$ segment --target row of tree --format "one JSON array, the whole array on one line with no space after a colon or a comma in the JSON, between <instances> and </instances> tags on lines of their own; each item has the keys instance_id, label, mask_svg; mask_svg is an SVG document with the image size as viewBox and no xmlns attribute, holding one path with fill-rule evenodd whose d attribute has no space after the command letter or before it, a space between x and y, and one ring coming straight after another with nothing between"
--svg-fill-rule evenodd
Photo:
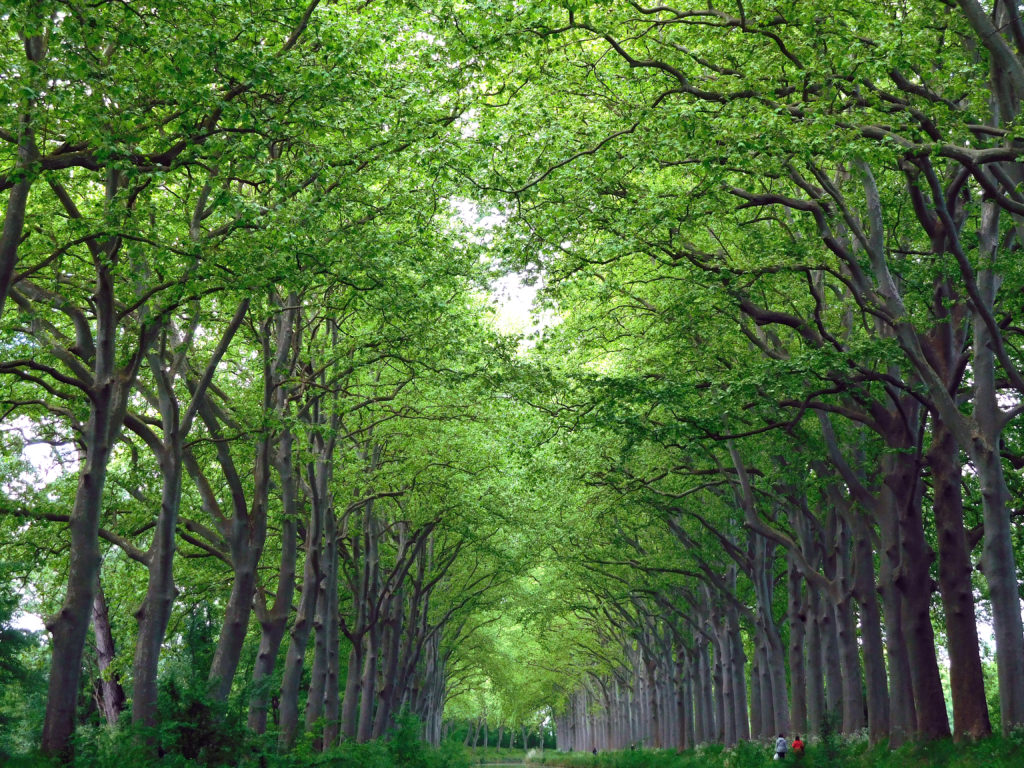
<instances>
[{"instance_id":1,"label":"row of tree","mask_svg":"<svg viewBox=\"0 0 1024 768\"><path fill-rule=\"evenodd\" d=\"M995 715L1004 731L1024 722L1024 631L1021 608L1021 397L1022 230L1020 101L1024 91L1024 27L1017 2L948 1L933 3L609 3L530 9L517 22L535 32L540 52L482 116L475 139L493 158L477 184L497 201L513 200L500 248L544 276L543 303L561 322L543 331L534 355L552 370L548 410L562 429L562 447L582 487L580 516L594 527L560 548L564 588L579 584L565 610L590 630L578 653L586 678L571 695L558 727L571 749L622 747L637 740L663 747L818 729L834 717L848 733L866 727L873 741L985 736ZM986 683L981 626L994 640L996 679Z\"/></svg>"},{"instance_id":2,"label":"row of tree","mask_svg":"<svg viewBox=\"0 0 1024 768\"><path fill-rule=\"evenodd\" d=\"M252 732L274 727L283 749L310 730L322 745L380 737L403 709L420 716L432 742L455 720L512 729L540 724L551 705L565 749L687 745L822 728L833 719L878 741L983 735L1024 724L1024 647L1019 570L1021 440L1024 180L1019 114L1024 85L1024 21L1010 0L720 2L649 6L630 0L590 4L440 3L415 16L382 5L171 3L22 3L11 10L2 48L4 225L0 247L5 559L16 562L53 639L43 749L64 753L81 718L82 664L96 648L96 702L111 721L128 700L141 730L158 723L161 686L196 620L217 638L203 671L212 698L246 711ZM489 327L481 292L495 264L540 281L548 325L519 350ZM986 681L980 626L992 626L997 679ZM498 214L491 231L471 233L461 220L470 209ZM50 468L27 461L31 443L54 445Z\"/></svg>"},{"instance_id":3,"label":"row of tree","mask_svg":"<svg viewBox=\"0 0 1024 768\"><path fill-rule=\"evenodd\" d=\"M113 725L129 705L132 725L153 738L165 721L160 691L183 674L209 678L208 700L246 710L251 733L273 729L283 750L314 729L320 746L381 738L403 711L420 717L427 741L439 741L451 655L475 625L470 616L516 573L518 551L494 545L519 508L509 490L519 472L501 446L512 407L491 401L485 370L496 376L509 358L509 343L491 329L483 291L490 267L453 207L457 188L443 167L473 72L456 69L426 17L418 27L373 4L344 9L314 0L306 4L24 2L4 11L0 188L7 195L0 255L0 396L4 417L3 559L15 563L28 609L46 617L50 655L42 751L66 755L76 727L100 714ZM213 643L212 653L187 650L203 669L180 670L197 621Z\"/></svg>"}]
</instances>

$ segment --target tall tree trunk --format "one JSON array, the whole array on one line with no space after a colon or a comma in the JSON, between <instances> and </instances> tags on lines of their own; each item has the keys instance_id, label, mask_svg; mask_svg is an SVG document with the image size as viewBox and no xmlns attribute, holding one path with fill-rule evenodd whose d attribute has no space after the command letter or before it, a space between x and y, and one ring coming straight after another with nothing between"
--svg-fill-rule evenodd
<instances>
[{"instance_id":1,"label":"tall tree trunk","mask_svg":"<svg viewBox=\"0 0 1024 768\"><path fill-rule=\"evenodd\" d=\"M361 697L361 672L364 662L364 647L361 636L353 644L349 656L345 692L342 701L341 728L344 738L349 739L354 738L356 734L358 715L358 704Z\"/></svg>"},{"instance_id":2,"label":"tall tree trunk","mask_svg":"<svg viewBox=\"0 0 1024 768\"><path fill-rule=\"evenodd\" d=\"M356 738L359 744L371 740L373 719L375 712L374 706L376 698L379 654L381 642L382 628L379 622L373 622L367 635L367 647L363 670L362 669L360 711Z\"/></svg>"},{"instance_id":3,"label":"tall tree trunk","mask_svg":"<svg viewBox=\"0 0 1024 768\"><path fill-rule=\"evenodd\" d=\"M726 626L716 617L712 626L714 640L715 674L718 680L716 710L721 717L720 732L723 744L728 747L734 746L736 742L735 711L732 668L729 656L729 640Z\"/></svg>"},{"instance_id":4,"label":"tall tree trunk","mask_svg":"<svg viewBox=\"0 0 1024 768\"><path fill-rule=\"evenodd\" d=\"M816 619L819 612L820 594L815 586L808 584L807 601L805 612L808 617L806 640L807 656L806 670L807 694L807 728L814 733L820 733L825 709L825 682L820 625Z\"/></svg>"},{"instance_id":5,"label":"tall tree trunk","mask_svg":"<svg viewBox=\"0 0 1024 768\"><path fill-rule=\"evenodd\" d=\"M53 637L46 716L43 730L42 747L44 754L67 755L75 725L75 714L85 636L89 626L100 559L98 541L99 519L108 464L116 432L113 424L120 421L117 415L119 394L124 388L115 381L112 373L97 388L90 403L90 416L85 433L85 450L81 460L79 482L70 521L71 543L67 586L63 603L57 614L47 622L47 628Z\"/></svg>"},{"instance_id":6,"label":"tall tree trunk","mask_svg":"<svg viewBox=\"0 0 1024 768\"><path fill-rule=\"evenodd\" d=\"M153 541L149 551L149 577L146 597L136 613L138 629L133 665L132 720L134 725L152 729L158 724L157 707L157 672L160 653L176 594L173 577L173 562L175 549L177 519L180 506L182 477L181 436L178 430L177 402L164 402L169 413L165 414L165 434L161 462L162 486L160 511L157 518ZM160 400L166 400L163 392Z\"/></svg>"},{"instance_id":7,"label":"tall tree trunk","mask_svg":"<svg viewBox=\"0 0 1024 768\"><path fill-rule=\"evenodd\" d=\"M1008 506L1009 493L1004 474L1000 450L1001 434L1005 426L1005 417L1000 408L993 349L995 342L986 323L976 312L973 324L974 335L972 372L974 376L974 414L977 427L970 451L981 489L984 529L982 568L989 590L995 639L1000 703L1000 714L1003 733L1024 722L1024 627ZM998 223L985 221L998 219L998 205L990 200L984 206L980 249L987 266L978 272L978 289L990 312L994 304L999 280L990 266L998 245Z\"/></svg>"},{"instance_id":8,"label":"tall tree trunk","mask_svg":"<svg viewBox=\"0 0 1024 768\"><path fill-rule=\"evenodd\" d=\"M223 437L217 415L207 403L199 406L199 415L216 442L218 461L231 495L232 515L229 520L218 520L221 531L228 543L233 574L232 586L209 674L214 700L226 701L233 684L248 627L258 583L257 570L266 541L268 501L274 436L267 430L257 440L252 472L253 482L251 505L247 504L240 474ZM266 321L261 328L263 371L263 408L281 419L286 399L280 396L284 382L295 362L291 355L297 315L298 296L292 291L283 303L275 293L274 302L281 310L276 320L276 338L271 339L273 321ZM196 476L207 499L206 504L212 508L217 507L208 480Z\"/></svg>"},{"instance_id":9,"label":"tall tree trunk","mask_svg":"<svg viewBox=\"0 0 1024 768\"><path fill-rule=\"evenodd\" d=\"M928 455L934 486L934 512L939 555L939 582L944 611L950 666L950 684L953 709L955 738L976 740L991 734L991 729L981 663L973 589L971 581L972 568L964 529L959 452L954 437L940 418L932 418L932 442Z\"/></svg>"},{"instance_id":10,"label":"tall tree trunk","mask_svg":"<svg viewBox=\"0 0 1024 768\"><path fill-rule=\"evenodd\" d=\"M161 476L161 502L150 547L146 554L149 575L146 595L136 614L138 629L133 666L132 720L134 725L152 729L158 725L157 700L157 676L159 659L177 592L173 572L182 489L184 457L183 444L218 366L246 315L250 303L247 297L239 305L224 331L199 380L191 388L191 402L183 414L175 389L175 381L185 370L187 349L171 352L182 340L168 337L176 331L168 325L164 327L160 349L152 351L148 356L150 370L156 385L156 401L161 419L162 439L158 440L145 425L139 425L158 458Z\"/></svg>"},{"instance_id":11,"label":"tall tree trunk","mask_svg":"<svg viewBox=\"0 0 1024 768\"><path fill-rule=\"evenodd\" d=\"M837 570L832 604L834 609L842 679L842 728L845 733L852 733L860 730L865 724L865 706L853 598L853 561L848 514L836 519L836 530Z\"/></svg>"},{"instance_id":12,"label":"tall tree trunk","mask_svg":"<svg viewBox=\"0 0 1024 768\"><path fill-rule=\"evenodd\" d=\"M792 554L787 559L788 590L787 619L789 627L789 648L788 652L791 692L791 718L793 727L796 733L807 733L806 669L804 659L805 617L802 611L802 592L803 578ZM755 730L758 736L762 735Z\"/></svg>"},{"instance_id":13,"label":"tall tree trunk","mask_svg":"<svg viewBox=\"0 0 1024 768\"><path fill-rule=\"evenodd\" d=\"M267 686L277 664L277 659L291 612L295 585L297 554L297 518L299 513L298 486L292 458L293 434L289 428L284 428L279 437L275 463L281 485L283 514L281 528L281 556L274 602L269 611L263 610L260 615L261 637L253 672L253 681L248 718L248 727L256 733L265 733L270 692Z\"/></svg>"},{"instance_id":14,"label":"tall tree trunk","mask_svg":"<svg viewBox=\"0 0 1024 768\"><path fill-rule=\"evenodd\" d=\"M931 620L931 602L932 582L928 568L934 556L924 537L919 487L919 468L907 462L900 462L913 470L913 477L904 475L901 485L905 490L900 508L900 531L902 551L900 572L897 583L902 595L904 629L911 665L911 676L917 720L916 737L924 740L949 737L950 730L936 654L934 635Z\"/></svg>"},{"instance_id":15,"label":"tall tree trunk","mask_svg":"<svg viewBox=\"0 0 1024 768\"><path fill-rule=\"evenodd\" d=\"M822 594L819 599L817 620L819 625L819 637L822 644L822 655L825 677L825 708L827 713L838 721L841 717L843 706L842 696L843 688L842 676L834 606L828 595ZM786 732L780 729L779 732Z\"/></svg>"},{"instance_id":16,"label":"tall tree trunk","mask_svg":"<svg viewBox=\"0 0 1024 768\"><path fill-rule=\"evenodd\" d=\"M282 522L281 535L281 558L277 588L273 605L269 610L261 610L259 618L261 631L260 643L254 665L252 681L252 692L249 703L248 726L255 734L265 733L270 700L268 684L277 664L277 659L290 615L294 589L297 552L297 534L295 516L286 514Z\"/></svg>"},{"instance_id":17,"label":"tall tree trunk","mask_svg":"<svg viewBox=\"0 0 1024 768\"><path fill-rule=\"evenodd\" d=\"M863 653L869 737L871 743L876 744L888 739L890 724L889 698L882 635L880 611L875 584L874 548L872 544L871 531L864 514L852 511L850 521L854 539L854 569L853 594L858 603L860 623L860 635Z\"/></svg>"},{"instance_id":18,"label":"tall tree trunk","mask_svg":"<svg viewBox=\"0 0 1024 768\"><path fill-rule=\"evenodd\" d=\"M100 562L98 535L107 470L114 445L121 434L128 402L140 364L155 336L155 328L144 328L133 357L121 369L117 368L117 336L118 310L115 304L112 269L120 242L115 237L94 258L97 277L93 299L96 313L96 340L89 403L89 418L83 430L78 485L70 518L70 549L67 586L61 608L46 624L52 638L47 704L40 749L47 755L68 755L75 726L75 717L85 639L90 622ZM115 170L108 173L107 198L112 200L120 186L120 176Z\"/></svg>"},{"instance_id":19,"label":"tall tree trunk","mask_svg":"<svg viewBox=\"0 0 1024 768\"><path fill-rule=\"evenodd\" d=\"M708 643L702 639L697 642L697 664L699 676L699 698L703 743L708 743L716 740L716 734L715 707L713 695L713 682L710 663L708 655Z\"/></svg>"},{"instance_id":20,"label":"tall tree trunk","mask_svg":"<svg viewBox=\"0 0 1024 768\"><path fill-rule=\"evenodd\" d=\"M382 737L390 724L393 710L395 691L398 682L399 666L399 659L402 637L404 592L400 589L390 599L389 617L385 629L384 656L382 666L382 679L378 699L378 704L372 730L372 738L377 739Z\"/></svg>"},{"instance_id":21,"label":"tall tree trunk","mask_svg":"<svg viewBox=\"0 0 1024 768\"><path fill-rule=\"evenodd\" d=\"M339 734L339 708L340 660L339 645L340 641L338 580L339 576L339 561L335 514L332 503L325 521L324 579L325 585L324 597L325 601L326 667L324 690L324 749L329 749L337 743Z\"/></svg>"},{"instance_id":22,"label":"tall tree trunk","mask_svg":"<svg viewBox=\"0 0 1024 768\"><path fill-rule=\"evenodd\" d=\"M119 675L115 672L108 674L107 672L116 655L116 651L109 618L109 612L102 587L102 583L98 581L94 598L92 614L92 622L96 646L97 662L99 677L95 685L93 694L98 708L109 726L116 726L126 703L125 693L120 683Z\"/></svg>"},{"instance_id":23,"label":"tall tree trunk","mask_svg":"<svg viewBox=\"0 0 1024 768\"><path fill-rule=\"evenodd\" d=\"M320 514L314 509L310 513L305 544L305 557L300 599L291 631L281 686L280 707L279 744L286 749L293 745L299 729L299 697L309 636L312 631L321 575L320 557L322 534Z\"/></svg>"},{"instance_id":24,"label":"tall tree trunk","mask_svg":"<svg viewBox=\"0 0 1024 768\"><path fill-rule=\"evenodd\" d=\"M908 499L900 482L907 476L900 468L900 464L909 461L905 456L890 454L883 458L883 475L886 480L880 495L877 513L882 549L880 560L879 578L885 621L886 648L888 661L890 708L890 744L897 747L914 736L917 724L911 676L910 661L903 622L903 599L898 587L902 550L899 533L900 502Z\"/></svg>"},{"instance_id":25,"label":"tall tree trunk","mask_svg":"<svg viewBox=\"0 0 1024 768\"><path fill-rule=\"evenodd\" d=\"M760 667L762 654L755 645L754 654L750 669L750 687L751 725L754 738L759 740L765 737L769 729L765 724L765 720L762 711L761 672Z\"/></svg>"},{"instance_id":26,"label":"tall tree trunk","mask_svg":"<svg viewBox=\"0 0 1024 768\"><path fill-rule=\"evenodd\" d=\"M730 602L726 608L726 618L730 650L729 659L732 681L735 728L737 740L750 740L750 725L748 711L748 702L745 673L746 658L743 646L743 640L740 630L739 617L735 605ZM783 668L783 677L786 672Z\"/></svg>"}]
</instances>

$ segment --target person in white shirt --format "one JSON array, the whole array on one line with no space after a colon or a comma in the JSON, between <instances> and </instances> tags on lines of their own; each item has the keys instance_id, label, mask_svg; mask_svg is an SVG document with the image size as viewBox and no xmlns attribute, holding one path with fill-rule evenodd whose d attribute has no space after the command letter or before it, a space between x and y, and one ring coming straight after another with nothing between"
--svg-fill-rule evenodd
<instances>
[{"instance_id":1,"label":"person in white shirt","mask_svg":"<svg viewBox=\"0 0 1024 768\"><path fill-rule=\"evenodd\" d=\"M784 735L780 733L776 741L775 748L775 759L780 760L784 759L786 755L788 744L787 746L787 741Z\"/></svg>"}]
</instances>

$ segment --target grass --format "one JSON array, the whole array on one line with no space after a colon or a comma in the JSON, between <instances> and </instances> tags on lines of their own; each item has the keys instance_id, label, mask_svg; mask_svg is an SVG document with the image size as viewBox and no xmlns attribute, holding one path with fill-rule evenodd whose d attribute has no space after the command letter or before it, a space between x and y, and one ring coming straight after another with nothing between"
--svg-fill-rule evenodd
<instances>
[{"instance_id":1,"label":"grass","mask_svg":"<svg viewBox=\"0 0 1024 768\"><path fill-rule=\"evenodd\" d=\"M1024 765L1024 730L1019 730L1007 737L995 736L975 743L955 744L949 739L919 744L909 744L892 751L884 745L869 746L866 739L845 739L832 744L809 744L803 758L795 758L791 753L783 763L773 761L773 745L743 742L731 749L711 745L680 753L670 750L642 750L593 754L546 752L543 756L537 755L530 761L567 768L763 768L767 766L786 766L804 768L1019 768Z\"/></svg>"}]
</instances>

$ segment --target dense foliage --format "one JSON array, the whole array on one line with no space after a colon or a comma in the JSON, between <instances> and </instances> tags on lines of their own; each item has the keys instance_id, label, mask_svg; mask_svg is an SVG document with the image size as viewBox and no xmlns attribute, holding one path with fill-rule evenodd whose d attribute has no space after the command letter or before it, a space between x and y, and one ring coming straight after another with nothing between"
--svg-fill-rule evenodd
<instances>
[{"instance_id":1,"label":"dense foliage","mask_svg":"<svg viewBox=\"0 0 1024 768\"><path fill-rule=\"evenodd\" d=\"M0 196L0 755L101 765L158 759L169 765L461 765L472 748L620 752L598 763L752 764L777 733L814 736L805 764L909 760L1008 759L1024 723L1024 620L1022 616L1024 315L1024 15L1014 0L729 0L648 6L634 0L373 2L5 0L0 8ZM533 319L509 324L497 285L535 295Z\"/></svg>"}]
</instances>

